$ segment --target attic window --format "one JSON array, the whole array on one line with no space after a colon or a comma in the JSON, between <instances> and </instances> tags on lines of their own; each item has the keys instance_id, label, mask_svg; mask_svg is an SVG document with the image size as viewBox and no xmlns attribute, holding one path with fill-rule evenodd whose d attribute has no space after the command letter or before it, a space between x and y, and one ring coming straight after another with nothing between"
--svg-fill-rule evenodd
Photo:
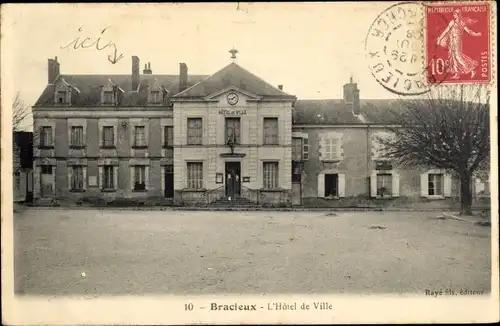
<instances>
[{"instance_id":1,"label":"attic window","mask_svg":"<svg viewBox=\"0 0 500 326\"><path fill-rule=\"evenodd\" d=\"M154 104L160 104L162 101L161 94L160 96L160 91L151 91L151 103Z\"/></svg>"},{"instance_id":2,"label":"attic window","mask_svg":"<svg viewBox=\"0 0 500 326\"><path fill-rule=\"evenodd\" d=\"M57 93L56 100L57 104L65 104L67 102L66 91L58 91Z\"/></svg>"},{"instance_id":3,"label":"attic window","mask_svg":"<svg viewBox=\"0 0 500 326\"><path fill-rule=\"evenodd\" d=\"M105 91L103 92L103 96L102 103L105 104L114 104L114 96L113 91Z\"/></svg>"}]
</instances>

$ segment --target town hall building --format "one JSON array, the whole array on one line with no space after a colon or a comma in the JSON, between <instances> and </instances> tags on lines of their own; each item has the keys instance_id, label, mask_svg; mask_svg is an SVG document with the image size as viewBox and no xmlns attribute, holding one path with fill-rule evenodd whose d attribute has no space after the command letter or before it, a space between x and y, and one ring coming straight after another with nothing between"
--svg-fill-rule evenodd
<instances>
[{"instance_id":1,"label":"town hall building","mask_svg":"<svg viewBox=\"0 0 500 326\"><path fill-rule=\"evenodd\" d=\"M150 63L146 64L141 74L139 57L133 56L131 75L79 75L61 74L58 58L48 60L48 84L33 107L34 123L34 151L33 196L38 203L46 201L95 202L134 201L145 203L168 203L182 205L206 205L220 201L236 201L241 198L262 205L335 205L344 199L355 202L360 198L376 199L405 197L420 200L445 199L458 195L458 184L447 171L437 170L398 169L382 156L378 137L391 137L386 128L392 124L388 111L398 102L390 100L361 100L359 89L352 79L343 86L343 99L301 100L285 92L282 85L273 86L234 62L211 75L190 75L186 63L179 63L179 73L175 75L154 74ZM477 193L488 195L489 187L482 181ZM237 51L230 51L234 60Z\"/></svg>"}]
</instances>

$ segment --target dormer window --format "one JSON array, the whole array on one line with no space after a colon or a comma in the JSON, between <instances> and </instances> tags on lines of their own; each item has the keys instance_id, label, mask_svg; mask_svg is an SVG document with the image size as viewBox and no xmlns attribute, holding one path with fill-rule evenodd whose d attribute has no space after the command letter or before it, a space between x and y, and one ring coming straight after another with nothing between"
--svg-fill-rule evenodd
<instances>
[{"instance_id":1,"label":"dormer window","mask_svg":"<svg viewBox=\"0 0 500 326\"><path fill-rule=\"evenodd\" d=\"M65 104L67 101L67 95L66 91L58 91L57 93L56 100L57 104Z\"/></svg>"},{"instance_id":2,"label":"dormer window","mask_svg":"<svg viewBox=\"0 0 500 326\"><path fill-rule=\"evenodd\" d=\"M151 91L151 103L154 104L161 104L162 102L162 97L160 93L160 91Z\"/></svg>"},{"instance_id":3,"label":"dormer window","mask_svg":"<svg viewBox=\"0 0 500 326\"><path fill-rule=\"evenodd\" d=\"M103 93L103 97L102 102L103 104L107 104L109 105L114 104L114 92L112 91L104 91Z\"/></svg>"}]
</instances>

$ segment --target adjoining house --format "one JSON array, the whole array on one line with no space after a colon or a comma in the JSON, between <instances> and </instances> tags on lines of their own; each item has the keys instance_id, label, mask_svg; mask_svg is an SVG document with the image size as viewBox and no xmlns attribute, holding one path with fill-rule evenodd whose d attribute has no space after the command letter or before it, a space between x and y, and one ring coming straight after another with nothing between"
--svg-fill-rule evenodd
<instances>
[{"instance_id":1,"label":"adjoining house","mask_svg":"<svg viewBox=\"0 0 500 326\"><path fill-rule=\"evenodd\" d=\"M31 202L33 198L33 132L27 132L15 131L13 134L13 198L14 202Z\"/></svg>"},{"instance_id":2,"label":"adjoining house","mask_svg":"<svg viewBox=\"0 0 500 326\"><path fill-rule=\"evenodd\" d=\"M104 201L129 200L199 205L222 200L243 198L262 204L287 205L336 205L341 202L405 197L414 200L437 200L458 196L458 184L447 171L436 169L399 169L382 156L378 137L391 137L387 128L391 125L389 109L398 103L393 100L362 100L357 85L352 79L344 85L343 99L301 100L284 92L282 85L273 86L233 62L211 75L189 75L186 63L179 63L179 75L154 75L149 62L141 75L139 57L133 56L131 75L73 75L60 73L60 65L56 58L48 61L48 84L33 108L35 130L40 137L35 137L34 152L35 159L34 194L36 199L81 201L86 198L98 198Z\"/></svg>"}]
</instances>

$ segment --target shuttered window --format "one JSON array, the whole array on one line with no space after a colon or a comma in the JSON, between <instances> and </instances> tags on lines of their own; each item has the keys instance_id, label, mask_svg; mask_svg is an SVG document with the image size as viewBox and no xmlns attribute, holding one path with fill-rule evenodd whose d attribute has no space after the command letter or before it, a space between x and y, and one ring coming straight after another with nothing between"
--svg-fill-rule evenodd
<instances>
[{"instance_id":1,"label":"shuttered window","mask_svg":"<svg viewBox=\"0 0 500 326\"><path fill-rule=\"evenodd\" d=\"M115 185L115 184L114 180L116 176L114 174L114 167L109 165L105 165L104 167L103 165L103 182L102 189L114 189Z\"/></svg>"},{"instance_id":2,"label":"shuttered window","mask_svg":"<svg viewBox=\"0 0 500 326\"><path fill-rule=\"evenodd\" d=\"M241 144L241 137L240 118L236 118L232 117L230 118L225 118L225 140L227 144L230 140L235 144Z\"/></svg>"},{"instance_id":3,"label":"shuttered window","mask_svg":"<svg viewBox=\"0 0 500 326\"><path fill-rule=\"evenodd\" d=\"M74 146L79 147L84 146L83 131L83 126L72 126L71 129L71 146Z\"/></svg>"},{"instance_id":4,"label":"shuttered window","mask_svg":"<svg viewBox=\"0 0 500 326\"><path fill-rule=\"evenodd\" d=\"M190 189L199 189L203 188L203 163L201 162L188 162L187 165L187 187Z\"/></svg>"},{"instance_id":5,"label":"shuttered window","mask_svg":"<svg viewBox=\"0 0 500 326\"><path fill-rule=\"evenodd\" d=\"M201 145L202 143L203 131L202 118L188 118L187 121L187 144L190 145Z\"/></svg>"},{"instance_id":6,"label":"shuttered window","mask_svg":"<svg viewBox=\"0 0 500 326\"><path fill-rule=\"evenodd\" d=\"M279 172L278 167L278 162L264 162L263 165L263 187L267 189L271 189L278 188Z\"/></svg>"},{"instance_id":7,"label":"shuttered window","mask_svg":"<svg viewBox=\"0 0 500 326\"><path fill-rule=\"evenodd\" d=\"M377 175L377 196L392 196L392 174L380 173L378 174Z\"/></svg>"},{"instance_id":8,"label":"shuttered window","mask_svg":"<svg viewBox=\"0 0 500 326\"><path fill-rule=\"evenodd\" d=\"M433 196L431 195L442 196L444 192L443 174L428 174L428 195Z\"/></svg>"},{"instance_id":9,"label":"shuttered window","mask_svg":"<svg viewBox=\"0 0 500 326\"><path fill-rule=\"evenodd\" d=\"M264 118L263 123L263 137L264 135L263 143L266 145L276 145L279 143L278 122L278 118Z\"/></svg>"},{"instance_id":10,"label":"shuttered window","mask_svg":"<svg viewBox=\"0 0 500 326\"><path fill-rule=\"evenodd\" d=\"M72 166L71 177L71 189L74 190L80 190L84 189L84 170L83 172L84 167L82 166Z\"/></svg>"}]
</instances>

